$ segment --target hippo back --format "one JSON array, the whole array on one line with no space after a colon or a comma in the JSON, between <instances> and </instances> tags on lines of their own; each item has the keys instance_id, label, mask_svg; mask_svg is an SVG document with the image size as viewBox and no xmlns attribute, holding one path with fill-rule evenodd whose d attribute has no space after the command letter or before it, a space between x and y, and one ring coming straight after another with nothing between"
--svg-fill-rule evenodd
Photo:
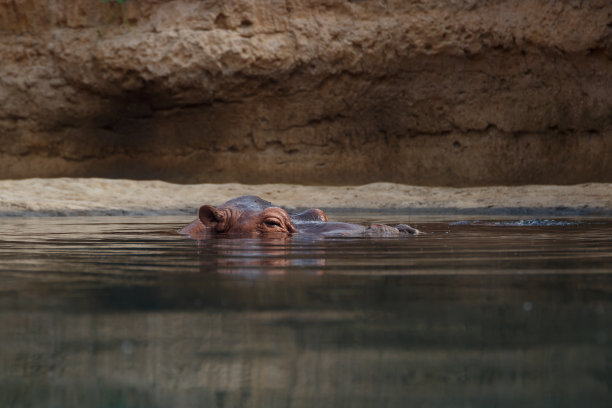
<instances>
[{"instance_id":1,"label":"hippo back","mask_svg":"<svg viewBox=\"0 0 612 408\"><path fill-rule=\"evenodd\" d=\"M366 229L366 227L359 225L340 222L308 222L310 223L298 224L297 226L300 233L317 235L322 236L356 236L362 234Z\"/></svg>"}]
</instances>

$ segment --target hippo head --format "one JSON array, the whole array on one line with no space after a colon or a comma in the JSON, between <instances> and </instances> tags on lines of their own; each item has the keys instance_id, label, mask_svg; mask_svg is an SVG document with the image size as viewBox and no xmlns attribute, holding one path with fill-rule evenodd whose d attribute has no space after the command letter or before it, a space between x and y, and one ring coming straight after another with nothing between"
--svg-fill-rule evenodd
<instances>
[{"instance_id":1,"label":"hippo head","mask_svg":"<svg viewBox=\"0 0 612 408\"><path fill-rule=\"evenodd\" d=\"M256 196L243 196L231 200L218 207L207 205L200 207L198 213L198 218L177 231L196 239L207 237L210 233L223 234L241 234L260 235L273 233L282 234L304 233L325 236L358 236L362 235L374 237L410 235L417 235L422 232L403 223L395 227L379 224L373 224L366 228L365 226L340 222L328 222L328 218L322 210L313 208L297 213L290 214L285 210Z\"/></svg>"},{"instance_id":2,"label":"hippo head","mask_svg":"<svg viewBox=\"0 0 612 408\"><path fill-rule=\"evenodd\" d=\"M216 208L210 205L203 205L199 210L198 217L204 226L217 233L222 234L245 234L294 233L298 231L292 222L290 216L284 209L277 207L270 207L259 210L255 210L232 207L224 207Z\"/></svg>"}]
</instances>

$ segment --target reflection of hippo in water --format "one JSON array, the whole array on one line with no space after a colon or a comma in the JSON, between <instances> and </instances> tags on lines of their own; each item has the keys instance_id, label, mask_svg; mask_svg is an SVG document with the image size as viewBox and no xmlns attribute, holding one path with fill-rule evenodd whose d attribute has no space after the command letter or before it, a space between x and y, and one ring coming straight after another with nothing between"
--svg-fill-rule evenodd
<instances>
[{"instance_id":1,"label":"reflection of hippo in water","mask_svg":"<svg viewBox=\"0 0 612 408\"><path fill-rule=\"evenodd\" d=\"M230 234L305 233L328 236L355 236L359 235L378 236L413 235L420 234L418 230L405 224L401 224L394 227L380 224L373 224L368 227L354 224L335 222L328 222L328 218L321 209L309 209L299 213L291 214L285 210L255 196L243 196L228 201L217 208L209 205L203 205L198 212L198 219L178 231L195 238L212 233L221 234Z\"/></svg>"}]
</instances>

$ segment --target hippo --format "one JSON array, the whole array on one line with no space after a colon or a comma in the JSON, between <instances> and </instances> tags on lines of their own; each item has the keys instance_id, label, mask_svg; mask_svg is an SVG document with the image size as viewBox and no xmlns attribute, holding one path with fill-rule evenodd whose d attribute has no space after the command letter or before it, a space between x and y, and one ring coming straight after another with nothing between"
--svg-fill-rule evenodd
<instances>
[{"instance_id":1,"label":"hippo","mask_svg":"<svg viewBox=\"0 0 612 408\"><path fill-rule=\"evenodd\" d=\"M367 227L361 225L339 222L330 222L324 212L319 209L309 209L296 213L291 213L286 210L256 196L243 196L230 200L218 207L207 205L201 206L198 211L198 218L177 232L195 238L213 234L226 235L245 235L284 234L311 234L323 236L385 236L418 235L420 231L406 224L399 224L394 227L381 224L372 224Z\"/></svg>"}]
</instances>

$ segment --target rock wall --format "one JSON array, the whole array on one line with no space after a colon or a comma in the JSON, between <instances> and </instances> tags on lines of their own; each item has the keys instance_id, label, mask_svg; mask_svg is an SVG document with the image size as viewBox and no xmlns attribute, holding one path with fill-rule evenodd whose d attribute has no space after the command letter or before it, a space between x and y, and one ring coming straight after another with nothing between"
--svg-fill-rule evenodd
<instances>
[{"instance_id":1,"label":"rock wall","mask_svg":"<svg viewBox=\"0 0 612 408\"><path fill-rule=\"evenodd\" d=\"M458 186L495 184L612 182L612 4L608 1L488 0L405 1L327 0L144 1L126 0L125 5L97 0L0 0L0 178L83 176L163 179L176 182L280 182L326 184L355 184L376 181Z\"/></svg>"}]
</instances>

